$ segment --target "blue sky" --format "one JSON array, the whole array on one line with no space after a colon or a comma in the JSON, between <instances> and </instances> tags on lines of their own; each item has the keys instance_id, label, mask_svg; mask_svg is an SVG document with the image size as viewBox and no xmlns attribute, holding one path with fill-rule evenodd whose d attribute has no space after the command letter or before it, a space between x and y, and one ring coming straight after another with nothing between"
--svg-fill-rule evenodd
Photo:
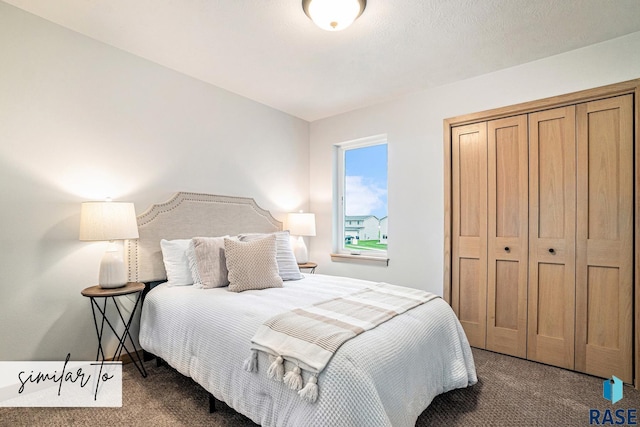
<instances>
[{"instance_id":1,"label":"blue sky","mask_svg":"<svg viewBox=\"0 0 640 427\"><path fill-rule=\"evenodd\" d=\"M347 150L345 154L345 177L346 215L374 215L380 218L387 216L387 144L382 144L362 148Z\"/></svg>"}]
</instances>

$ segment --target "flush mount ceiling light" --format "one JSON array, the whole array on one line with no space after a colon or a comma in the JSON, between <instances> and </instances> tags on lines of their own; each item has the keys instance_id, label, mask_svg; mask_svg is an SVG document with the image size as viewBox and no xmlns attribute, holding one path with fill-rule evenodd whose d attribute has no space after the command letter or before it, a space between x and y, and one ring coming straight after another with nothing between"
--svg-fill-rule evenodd
<instances>
[{"instance_id":1,"label":"flush mount ceiling light","mask_svg":"<svg viewBox=\"0 0 640 427\"><path fill-rule=\"evenodd\" d=\"M366 0L302 0L302 6L305 12L318 27L328 31L339 31L344 29L351 25L363 12L366 6Z\"/></svg>"}]
</instances>

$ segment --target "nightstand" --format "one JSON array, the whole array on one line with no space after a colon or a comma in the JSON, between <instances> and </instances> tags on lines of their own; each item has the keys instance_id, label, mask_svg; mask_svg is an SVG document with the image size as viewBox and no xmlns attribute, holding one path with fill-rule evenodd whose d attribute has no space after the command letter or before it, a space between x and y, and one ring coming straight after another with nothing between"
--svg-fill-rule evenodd
<instances>
[{"instance_id":1,"label":"nightstand","mask_svg":"<svg viewBox=\"0 0 640 427\"><path fill-rule=\"evenodd\" d=\"M119 341L112 360L118 361L124 350L143 377L148 376L130 333L130 329L133 318L140 301L142 293L145 287L144 283L130 282L124 286L119 288L108 289L97 286L88 287L81 291L82 295L90 299L95 327L98 339L98 349L96 357L96 361L101 359L106 360L102 343L105 321L109 327ZM124 326L124 331L120 334L117 332L115 327L108 318L106 314L107 303L110 298ZM118 303L116 297L138 293L133 309L126 320L124 316L122 308ZM134 352L130 352L125 343L128 338ZM96 308L101 318L99 323ZM102 305L97 301L102 298Z\"/></svg>"},{"instance_id":2,"label":"nightstand","mask_svg":"<svg viewBox=\"0 0 640 427\"><path fill-rule=\"evenodd\" d=\"M317 263L311 262L305 262L307 263L298 264L299 269L308 269L310 274L314 274L317 266Z\"/></svg>"}]
</instances>

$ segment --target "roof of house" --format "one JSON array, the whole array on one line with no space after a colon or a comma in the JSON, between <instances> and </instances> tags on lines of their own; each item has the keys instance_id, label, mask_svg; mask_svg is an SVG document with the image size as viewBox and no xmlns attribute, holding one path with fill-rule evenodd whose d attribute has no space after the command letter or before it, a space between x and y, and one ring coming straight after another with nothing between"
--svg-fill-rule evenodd
<instances>
[{"instance_id":1,"label":"roof of house","mask_svg":"<svg viewBox=\"0 0 640 427\"><path fill-rule=\"evenodd\" d=\"M372 217L378 220L378 218L374 215L356 215L352 216L345 216L345 220L364 220Z\"/></svg>"}]
</instances>

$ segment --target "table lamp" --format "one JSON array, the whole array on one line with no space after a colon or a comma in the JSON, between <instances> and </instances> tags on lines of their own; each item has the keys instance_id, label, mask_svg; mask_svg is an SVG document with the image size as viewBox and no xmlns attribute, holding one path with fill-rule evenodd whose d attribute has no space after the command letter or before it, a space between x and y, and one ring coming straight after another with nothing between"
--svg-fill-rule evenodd
<instances>
[{"instance_id":1,"label":"table lamp","mask_svg":"<svg viewBox=\"0 0 640 427\"><path fill-rule=\"evenodd\" d=\"M100 263L99 284L102 288L117 288L125 285L128 280L123 259L121 245L117 244L115 240L135 239L139 238L135 211L133 203L105 201L106 202L86 202L82 203L80 219L80 233L79 240L84 241L110 241L109 245Z\"/></svg>"},{"instance_id":2,"label":"table lamp","mask_svg":"<svg viewBox=\"0 0 640 427\"><path fill-rule=\"evenodd\" d=\"M300 212L298 213L289 213L288 215L287 222L289 230L292 236L299 236L293 249L296 260L298 264L303 264L308 262L308 251L303 236L316 236L315 218L315 214L311 213L304 213Z\"/></svg>"}]
</instances>

